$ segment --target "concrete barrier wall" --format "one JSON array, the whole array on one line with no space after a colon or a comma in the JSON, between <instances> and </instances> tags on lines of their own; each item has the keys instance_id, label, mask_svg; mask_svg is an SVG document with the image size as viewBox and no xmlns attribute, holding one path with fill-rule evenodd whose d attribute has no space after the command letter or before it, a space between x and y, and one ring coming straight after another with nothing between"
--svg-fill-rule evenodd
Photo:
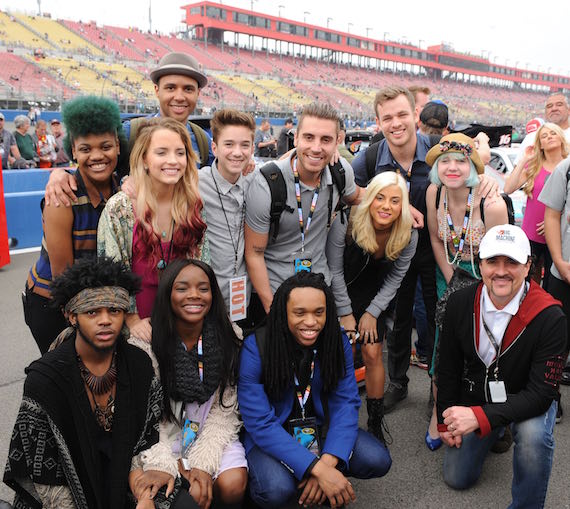
<instances>
[{"instance_id":1,"label":"concrete barrier wall","mask_svg":"<svg viewBox=\"0 0 570 509\"><path fill-rule=\"evenodd\" d=\"M17 243L16 249L41 246L42 232L41 201L44 196L44 191L50 174L50 170L29 169L31 170L3 170L4 193L8 233L9 238L16 239Z\"/></svg>"}]
</instances>

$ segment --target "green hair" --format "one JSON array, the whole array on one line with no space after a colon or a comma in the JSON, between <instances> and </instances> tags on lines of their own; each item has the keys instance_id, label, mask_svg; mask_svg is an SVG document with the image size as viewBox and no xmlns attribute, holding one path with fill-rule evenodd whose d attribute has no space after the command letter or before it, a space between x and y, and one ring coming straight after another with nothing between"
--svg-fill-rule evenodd
<instances>
[{"instance_id":1,"label":"green hair","mask_svg":"<svg viewBox=\"0 0 570 509\"><path fill-rule=\"evenodd\" d=\"M116 103L107 98L96 96L80 96L64 104L62 108L62 117L67 133L64 142L64 148L71 159L72 153L71 147L74 139L92 134L99 134L112 133L118 136L121 152L118 165L121 168L123 161L128 161L128 143L123 132L119 108Z\"/></svg>"}]
</instances>

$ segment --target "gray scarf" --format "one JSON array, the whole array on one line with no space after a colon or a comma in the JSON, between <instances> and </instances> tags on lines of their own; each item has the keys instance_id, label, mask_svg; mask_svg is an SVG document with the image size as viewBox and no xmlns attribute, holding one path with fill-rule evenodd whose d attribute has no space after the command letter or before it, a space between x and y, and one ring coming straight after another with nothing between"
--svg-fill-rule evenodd
<instances>
[{"instance_id":1,"label":"gray scarf","mask_svg":"<svg viewBox=\"0 0 570 509\"><path fill-rule=\"evenodd\" d=\"M197 344L188 352L182 342L177 340L174 363L175 371L175 388L172 399L186 403L196 402L202 404L208 401L220 384L222 367L222 354L215 331L214 325L205 319L202 331L204 378L202 383L199 376Z\"/></svg>"}]
</instances>

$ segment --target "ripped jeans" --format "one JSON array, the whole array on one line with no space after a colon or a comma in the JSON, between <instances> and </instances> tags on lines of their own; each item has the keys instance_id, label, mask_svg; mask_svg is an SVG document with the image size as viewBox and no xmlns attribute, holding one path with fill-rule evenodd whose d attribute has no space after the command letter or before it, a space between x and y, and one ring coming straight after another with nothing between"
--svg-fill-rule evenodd
<instances>
[{"instance_id":1,"label":"ripped jeans","mask_svg":"<svg viewBox=\"0 0 570 509\"><path fill-rule=\"evenodd\" d=\"M544 506L552 465L554 450L553 432L558 402L553 401L547 412L522 422L510 424L514 443L513 463L512 502L508 509L518 509L527 508L538 509ZM500 435L503 428L496 428L487 437L480 438L474 433L465 435L460 448L446 448L443 465L444 480L450 487L460 490L470 488L480 477L484 461L491 447Z\"/></svg>"}]
</instances>

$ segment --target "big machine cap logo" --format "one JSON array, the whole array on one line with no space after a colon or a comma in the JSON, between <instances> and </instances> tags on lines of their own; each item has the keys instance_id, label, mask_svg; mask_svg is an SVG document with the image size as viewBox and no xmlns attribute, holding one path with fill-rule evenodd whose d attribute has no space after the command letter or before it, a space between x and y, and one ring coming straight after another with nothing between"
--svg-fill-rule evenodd
<instances>
[{"instance_id":1,"label":"big machine cap logo","mask_svg":"<svg viewBox=\"0 0 570 509\"><path fill-rule=\"evenodd\" d=\"M497 230L495 239L498 241L505 241L513 243L515 242L515 235L511 234L509 230Z\"/></svg>"}]
</instances>

